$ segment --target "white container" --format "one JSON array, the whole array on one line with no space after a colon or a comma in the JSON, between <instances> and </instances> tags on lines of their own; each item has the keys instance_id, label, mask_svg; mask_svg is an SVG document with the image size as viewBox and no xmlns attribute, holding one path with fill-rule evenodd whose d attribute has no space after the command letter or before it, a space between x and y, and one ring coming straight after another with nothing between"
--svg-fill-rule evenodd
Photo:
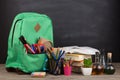
<instances>
[{"instance_id":1,"label":"white container","mask_svg":"<svg viewBox=\"0 0 120 80\"><path fill-rule=\"evenodd\" d=\"M92 71L92 68L87 68L81 67L82 74L85 75L91 75Z\"/></svg>"}]
</instances>

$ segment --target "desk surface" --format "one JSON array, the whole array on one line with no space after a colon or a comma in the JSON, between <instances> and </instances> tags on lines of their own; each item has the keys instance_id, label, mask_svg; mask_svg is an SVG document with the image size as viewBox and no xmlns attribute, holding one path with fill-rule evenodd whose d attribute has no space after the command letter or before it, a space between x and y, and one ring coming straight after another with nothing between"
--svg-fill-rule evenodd
<instances>
[{"instance_id":1,"label":"desk surface","mask_svg":"<svg viewBox=\"0 0 120 80\"><path fill-rule=\"evenodd\" d=\"M47 76L43 78L33 78L29 75L19 75L15 73L7 72L5 69L5 65L4 64L0 64L0 80L120 80L120 63L114 63L114 65L116 69L116 71L114 75L99 75L85 76L81 75L83 74L72 73L72 75L71 76L67 76L61 75L56 76L49 74L45 75Z\"/></svg>"}]
</instances>

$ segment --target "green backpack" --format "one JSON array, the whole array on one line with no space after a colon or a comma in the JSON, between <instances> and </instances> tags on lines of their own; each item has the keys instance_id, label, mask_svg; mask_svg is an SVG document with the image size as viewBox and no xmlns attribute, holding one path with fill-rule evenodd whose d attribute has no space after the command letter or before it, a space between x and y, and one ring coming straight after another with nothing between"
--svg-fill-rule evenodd
<instances>
[{"instance_id":1,"label":"green backpack","mask_svg":"<svg viewBox=\"0 0 120 80\"><path fill-rule=\"evenodd\" d=\"M24 12L26 13L21 13L16 16L13 22L12 27L10 31L9 37L8 40L8 54L6 62L6 69L12 68L14 69L18 69L26 73L29 73L37 71L41 71L45 70L47 63L46 65L47 59L47 55L43 53L44 54L26 54L26 51L24 45L20 42L19 38L22 34L24 36L28 43L32 44L36 43L39 38L44 38L52 42L53 44L53 31L51 19L47 16L43 14L41 14L30 12Z\"/></svg>"}]
</instances>

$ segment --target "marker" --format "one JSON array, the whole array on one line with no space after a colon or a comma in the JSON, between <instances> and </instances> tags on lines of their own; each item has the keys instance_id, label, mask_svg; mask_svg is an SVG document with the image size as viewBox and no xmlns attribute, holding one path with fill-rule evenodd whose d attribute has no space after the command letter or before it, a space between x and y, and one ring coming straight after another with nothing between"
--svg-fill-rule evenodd
<instances>
[{"instance_id":1,"label":"marker","mask_svg":"<svg viewBox=\"0 0 120 80\"><path fill-rule=\"evenodd\" d=\"M23 35L19 37L19 39L25 47L28 52L28 48L32 53L35 53L32 49L28 43L25 39Z\"/></svg>"},{"instance_id":2,"label":"marker","mask_svg":"<svg viewBox=\"0 0 120 80\"><path fill-rule=\"evenodd\" d=\"M35 52L28 44L24 44L24 45L27 51L29 49L31 52L35 54Z\"/></svg>"}]
</instances>

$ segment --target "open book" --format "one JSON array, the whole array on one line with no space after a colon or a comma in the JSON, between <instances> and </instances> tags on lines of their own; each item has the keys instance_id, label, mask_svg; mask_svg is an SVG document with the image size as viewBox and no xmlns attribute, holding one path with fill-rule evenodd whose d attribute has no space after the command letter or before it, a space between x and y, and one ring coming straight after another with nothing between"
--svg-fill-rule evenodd
<instances>
[{"instance_id":1,"label":"open book","mask_svg":"<svg viewBox=\"0 0 120 80\"><path fill-rule=\"evenodd\" d=\"M95 52L99 52L99 50L91 47L85 46L81 47L77 46L69 46L67 47L63 47L63 51L64 49L66 53L70 52L71 53L75 53L87 55L95 55Z\"/></svg>"}]
</instances>

